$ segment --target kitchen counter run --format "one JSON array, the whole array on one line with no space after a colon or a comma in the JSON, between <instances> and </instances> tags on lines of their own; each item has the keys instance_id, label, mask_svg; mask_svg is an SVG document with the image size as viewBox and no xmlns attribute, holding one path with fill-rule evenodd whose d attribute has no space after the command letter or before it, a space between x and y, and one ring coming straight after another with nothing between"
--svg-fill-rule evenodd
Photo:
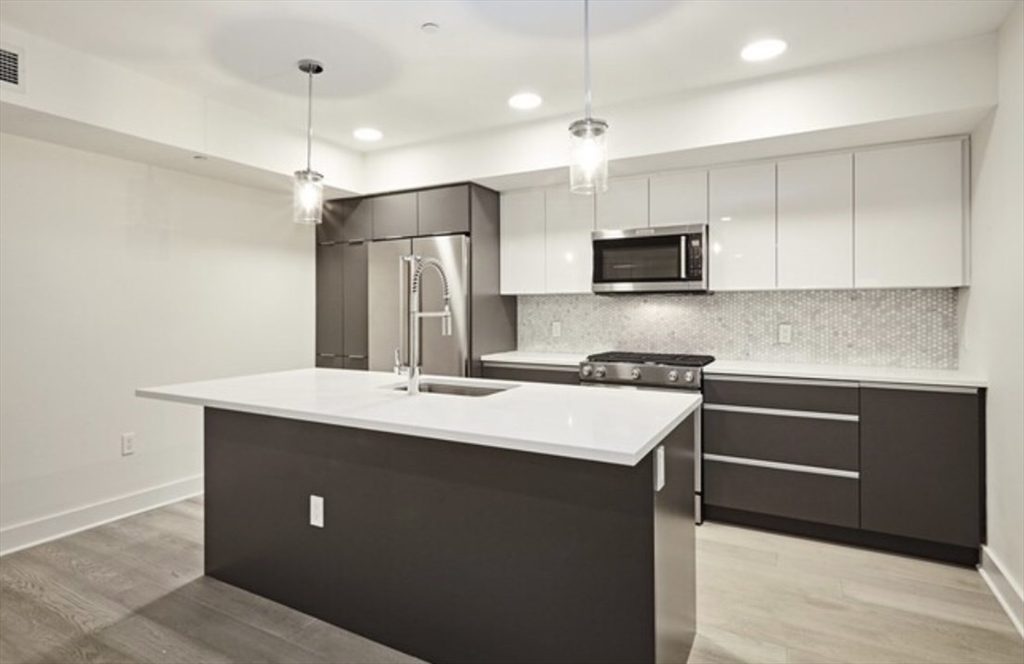
<instances>
[{"instance_id":1,"label":"kitchen counter run","mask_svg":"<svg viewBox=\"0 0 1024 664\"><path fill-rule=\"evenodd\" d=\"M920 369L889 367L792 363L775 363L752 361L717 360L703 369L707 376L724 375L741 375L784 378L850 381L931 386L972 387L987 387L987 379L979 373L962 370ZM481 358L486 365L532 365L576 368L588 356L582 353L560 353L521 351L512 351L486 355Z\"/></svg>"},{"instance_id":2,"label":"kitchen counter run","mask_svg":"<svg viewBox=\"0 0 1024 664\"><path fill-rule=\"evenodd\" d=\"M930 386L968 387L985 387L988 381L980 374L958 370L914 369L890 367L804 364L717 360L704 368L705 375L711 377L718 375L727 376L731 375L849 381Z\"/></svg>"},{"instance_id":3,"label":"kitchen counter run","mask_svg":"<svg viewBox=\"0 0 1024 664\"><path fill-rule=\"evenodd\" d=\"M702 404L700 394L690 393L627 390L459 378L423 377L428 382L490 386L513 386L508 390L480 398L426 393L413 396L389 389L406 381L392 373L321 369L297 370L138 389L137 396L229 410L513 450L630 466L635 465Z\"/></svg>"}]
</instances>

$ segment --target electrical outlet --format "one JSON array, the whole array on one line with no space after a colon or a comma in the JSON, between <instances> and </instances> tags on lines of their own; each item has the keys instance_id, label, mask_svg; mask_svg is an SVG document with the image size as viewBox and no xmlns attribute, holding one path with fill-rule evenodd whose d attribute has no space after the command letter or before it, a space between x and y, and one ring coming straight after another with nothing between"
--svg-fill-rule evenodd
<instances>
[{"instance_id":1,"label":"electrical outlet","mask_svg":"<svg viewBox=\"0 0 1024 664\"><path fill-rule=\"evenodd\" d=\"M133 455L135 450L135 432L126 432L121 434L121 455L126 456Z\"/></svg>"},{"instance_id":2,"label":"electrical outlet","mask_svg":"<svg viewBox=\"0 0 1024 664\"><path fill-rule=\"evenodd\" d=\"M323 497L315 495L310 495L310 525L315 527L322 528L324 527L324 501Z\"/></svg>"},{"instance_id":3,"label":"electrical outlet","mask_svg":"<svg viewBox=\"0 0 1024 664\"><path fill-rule=\"evenodd\" d=\"M552 338L559 338L561 335L561 323L557 321L552 322L551 333Z\"/></svg>"},{"instance_id":4,"label":"electrical outlet","mask_svg":"<svg viewBox=\"0 0 1024 664\"><path fill-rule=\"evenodd\" d=\"M778 327L778 344L792 344L792 325L787 323L781 323Z\"/></svg>"}]
</instances>

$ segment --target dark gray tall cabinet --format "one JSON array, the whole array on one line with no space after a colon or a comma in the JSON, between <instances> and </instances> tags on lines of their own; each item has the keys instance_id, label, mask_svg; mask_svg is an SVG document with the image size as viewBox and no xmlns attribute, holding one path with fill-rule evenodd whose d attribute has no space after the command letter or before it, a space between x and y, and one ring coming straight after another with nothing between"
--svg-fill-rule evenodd
<instances>
[{"instance_id":1,"label":"dark gray tall cabinet","mask_svg":"<svg viewBox=\"0 0 1024 664\"><path fill-rule=\"evenodd\" d=\"M366 369L368 357L367 310L367 253L368 246L366 242L336 242L318 244L316 253L317 267L316 290L316 366L329 368Z\"/></svg>"},{"instance_id":2,"label":"dark gray tall cabinet","mask_svg":"<svg viewBox=\"0 0 1024 664\"><path fill-rule=\"evenodd\" d=\"M368 246L375 241L444 235L468 235L470 242L469 287L470 297L470 375L481 376L480 355L516 349L516 302L514 297L501 296L499 290L499 200L497 192L473 183L461 183L426 189L382 194L369 197L330 200L325 203L323 224L317 229L316 304L316 365L320 367L359 369L368 369Z\"/></svg>"}]
</instances>

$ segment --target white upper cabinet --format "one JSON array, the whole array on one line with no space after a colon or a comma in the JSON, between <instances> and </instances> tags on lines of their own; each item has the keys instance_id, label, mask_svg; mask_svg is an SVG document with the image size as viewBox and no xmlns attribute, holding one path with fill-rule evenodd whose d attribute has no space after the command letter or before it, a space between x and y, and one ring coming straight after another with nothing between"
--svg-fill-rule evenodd
<instances>
[{"instance_id":1,"label":"white upper cabinet","mask_svg":"<svg viewBox=\"0 0 1024 664\"><path fill-rule=\"evenodd\" d=\"M709 287L711 291L789 289L908 288L958 287L967 284L964 139L950 139L782 159L775 163L759 163L707 170L698 169L611 180L608 192L594 197L571 195L566 185L508 192L501 195L501 293L506 294L591 293L592 265L591 231L709 223Z\"/></svg>"},{"instance_id":2,"label":"white upper cabinet","mask_svg":"<svg viewBox=\"0 0 1024 664\"><path fill-rule=\"evenodd\" d=\"M964 199L963 143L960 139L892 147L855 152L855 286L859 288L934 287L952 287L967 284L964 263Z\"/></svg>"},{"instance_id":3,"label":"white upper cabinet","mask_svg":"<svg viewBox=\"0 0 1024 664\"><path fill-rule=\"evenodd\" d=\"M650 176L649 185L649 218L650 226L667 226L685 224L705 224L708 219L708 170L694 170Z\"/></svg>"},{"instance_id":4,"label":"white upper cabinet","mask_svg":"<svg viewBox=\"0 0 1024 664\"><path fill-rule=\"evenodd\" d=\"M768 163L711 170L709 178L709 241L711 252L709 258L710 290L756 290L773 289L776 285L775 243L776 239L775 206L776 200L775 163Z\"/></svg>"},{"instance_id":5,"label":"white upper cabinet","mask_svg":"<svg viewBox=\"0 0 1024 664\"><path fill-rule=\"evenodd\" d=\"M545 293L545 193L543 189L504 192L500 197L500 290L503 295L536 294Z\"/></svg>"},{"instance_id":6,"label":"white upper cabinet","mask_svg":"<svg viewBox=\"0 0 1024 664\"><path fill-rule=\"evenodd\" d=\"M595 197L571 194L568 186L562 185L545 189L546 229L546 293L590 293L592 277L592 250L591 233L595 228Z\"/></svg>"},{"instance_id":7,"label":"white upper cabinet","mask_svg":"<svg viewBox=\"0 0 1024 664\"><path fill-rule=\"evenodd\" d=\"M781 161L777 165L777 231L778 289L829 289L850 288L854 287L853 256L853 159L850 153L801 158Z\"/></svg>"},{"instance_id":8,"label":"white upper cabinet","mask_svg":"<svg viewBox=\"0 0 1024 664\"><path fill-rule=\"evenodd\" d=\"M608 192L596 195L596 229L601 230L613 230L645 227L649 226L648 211L648 178L631 178L629 179L613 179L609 181Z\"/></svg>"}]
</instances>

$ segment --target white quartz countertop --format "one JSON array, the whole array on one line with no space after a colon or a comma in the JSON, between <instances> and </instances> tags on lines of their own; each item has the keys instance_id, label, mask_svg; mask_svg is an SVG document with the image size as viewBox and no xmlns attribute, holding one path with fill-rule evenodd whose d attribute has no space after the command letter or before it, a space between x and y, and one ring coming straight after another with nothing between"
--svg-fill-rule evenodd
<instances>
[{"instance_id":1,"label":"white quartz countertop","mask_svg":"<svg viewBox=\"0 0 1024 664\"><path fill-rule=\"evenodd\" d=\"M454 378L423 377L425 381L486 386L512 386L509 390L482 397L422 393L413 397L390 388L405 383L403 378L390 373L323 369L305 369L140 389L137 396L238 411L507 449L631 466L643 459L662 439L701 405L700 394Z\"/></svg>"},{"instance_id":2,"label":"white quartz countertop","mask_svg":"<svg viewBox=\"0 0 1024 664\"><path fill-rule=\"evenodd\" d=\"M988 384L984 376L972 372L955 370L906 369L902 368L784 363L771 363L727 360L714 362L704 368L705 375L741 375L805 379L815 379L898 384L964 387L984 387Z\"/></svg>"},{"instance_id":3,"label":"white quartz countertop","mask_svg":"<svg viewBox=\"0 0 1024 664\"><path fill-rule=\"evenodd\" d=\"M960 370L939 370L860 366L718 360L703 368L706 375L743 375L803 379L838 380L847 381L964 387L987 387L987 379L978 373ZM586 353L561 353L518 351L511 351L481 356L482 361L491 364L541 365L576 368L587 357Z\"/></svg>"},{"instance_id":4,"label":"white quartz countertop","mask_svg":"<svg viewBox=\"0 0 1024 664\"><path fill-rule=\"evenodd\" d=\"M586 360L587 354L583 353L564 353L517 351L510 351L489 354L481 356L481 361L488 364L506 364L539 365L571 368L578 369L581 362Z\"/></svg>"}]
</instances>

